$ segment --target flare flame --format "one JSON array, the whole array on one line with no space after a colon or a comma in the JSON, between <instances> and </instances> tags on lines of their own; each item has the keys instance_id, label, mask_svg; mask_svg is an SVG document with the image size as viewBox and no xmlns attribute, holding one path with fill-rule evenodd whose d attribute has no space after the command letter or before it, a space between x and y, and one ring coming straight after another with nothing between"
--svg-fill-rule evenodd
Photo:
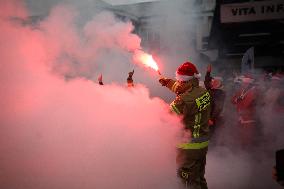
<instances>
[{"instance_id":1,"label":"flare flame","mask_svg":"<svg viewBox=\"0 0 284 189\"><path fill-rule=\"evenodd\" d=\"M140 50L136 51L135 50L134 57L134 62L141 64L141 62L144 66L149 67L153 69L158 72L159 70L158 66L156 62L153 58L152 55L146 53Z\"/></svg>"}]
</instances>

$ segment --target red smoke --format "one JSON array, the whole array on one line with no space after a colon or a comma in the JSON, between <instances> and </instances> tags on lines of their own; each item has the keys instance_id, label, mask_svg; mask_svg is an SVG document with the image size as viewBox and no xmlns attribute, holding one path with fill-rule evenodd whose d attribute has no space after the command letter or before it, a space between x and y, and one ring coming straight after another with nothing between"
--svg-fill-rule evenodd
<instances>
[{"instance_id":1,"label":"red smoke","mask_svg":"<svg viewBox=\"0 0 284 189\"><path fill-rule=\"evenodd\" d=\"M108 40L108 31L99 33L88 28L95 22L91 21L84 28L88 39L85 43L79 36L72 21L73 14L62 6L55 9L48 18L35 29L27 25L23 26L20 22L9 19L15 12L11 9L6 9L0 4L2 15L0 19L0 58L1 62L0 77L0 100L1 104L0 123L1 127L0 140L0 165L1 169L0 178L0 188L28 188L33 189L56 188L140 188L176 188L175 171L175 154L176 134L180 125L179 119L169 113L168 105L158 98L150 98L148 89L138 85L130 90L122 86L114 84L101 86L89 80L83 79L75 79L66 81L64 76L57 73L72 74L84 73L90 67L92 58L97 58L99 49L107 47L122 48L117 43L123 43L118 40L114 45L112 40ZM122 26L119 30L126 35L130 30ZM114 62L119 62L119 58L107 63L115 67ZM75 65L71 62L82 60L82 65ZM129 51L137 47L125 46ZM93 19L104 19L99 16ZM92 53L91 47L96 47ZM111 17L109 13L103 13ZM67 58L62 55L68 54Z\"/></svg>"}]
</instances>

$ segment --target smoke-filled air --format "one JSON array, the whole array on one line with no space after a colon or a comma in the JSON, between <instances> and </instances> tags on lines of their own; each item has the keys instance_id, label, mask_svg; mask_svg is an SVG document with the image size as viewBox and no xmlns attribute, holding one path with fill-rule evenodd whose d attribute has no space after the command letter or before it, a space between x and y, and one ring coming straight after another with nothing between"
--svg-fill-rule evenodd
<instances>
[{"instance_id":1,"label":"smoke-filled air","mask_svg":"<svg viewBox=\"0 0 284 189\"><path fill-rule=\"evenodd\" d=\"M182 136L181 132L183 127L181 118L170 111L169 102L175 99L175 95L160 85L158 71L169 76L173 76L178 65L188 58L201 68L205 67L196 57L190 34L185 28L193 26L194 19L187 22L188 26L184 25L183 21L188 19L172 7L159 7L159 4L151 7L150 12L160 11L164 14L170 14L164 28L155 28L155 22L149 22L150 29L160 32L161 40L170 47L161 50L158 64L148 65L141 59L155 61L150 54L151 49L143 49L140 36L136 35L134 25L130 20L117 18L110 10L103 10L99 7L88 7L87 0L85 4L80 1L64 1L0 0L0 184L0 189L147 189L167 189L180 188L180 181L176 174L176 145ZM259 145L252 151L246 150L238 137L235 121L236 116L229 98L226 98L224 109L225 125L221 133L216 134L215 145L208 151L205 175L209 188L251 189L278 188L277 183L271 179L271 171L274 164L274 150L283 147L283 138L276 134L281 132L281 125L284 119L278 114L274 114L270 108L270 104L261 104L258 109L259 119L264 125L255 136ZM134 87L127 87L127 75L134 69ZM270 93L263 97L272 101L275 91L272 87ZM43 15L35 21L31 20L32 13ZM99 75L104 85L98 84ZM173 50L178 52L172 57ZM42 2L46 9L41 7Z\"/></svg>"},{"instance_id":2,"label":"smoke-filled air","mask_svg":"<svg viewBox=\"0 0 284 189\"><path fill-rule=\"evenodd\" d=\"M175 177L175 142L178 135L178 129L181 124L179 118L169 113L168 105L162 99L149 97L149 91L146 86L138 85L134 88L130 89L123 84L119 84L115 82L101 86L89 78L95 77L94 70L111 68L110 73L117 74L121 71L127 73L127 71L115 64L124 64L123 59L131 58L129 50L138 49L140 44L139 37L131 33L133 27L130 22L125 23L117 21L111 12L101 12L81 28L75 27L76 10L70 6L59 5L52 10L49 16L33 27L24 24L28 15L27 9L17 1L1 1L1 15L0 26L1 30L0 43L1 71L0 75L1 107L0 122L1 128L0 141L0 188L11 189L24 189L99 188L103 189L118 188L173 188L177 183Z\"/></svg>"}]
</instances>

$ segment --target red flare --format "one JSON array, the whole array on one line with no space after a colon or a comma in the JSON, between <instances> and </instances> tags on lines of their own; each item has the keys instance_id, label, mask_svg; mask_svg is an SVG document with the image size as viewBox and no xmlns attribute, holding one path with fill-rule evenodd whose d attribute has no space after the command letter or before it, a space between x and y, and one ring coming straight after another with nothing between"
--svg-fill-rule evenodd
<instances>
[{"instance_id":1,"label":"red flare","mask_svg":"<svg viewBox=\"0 0 284 189\"><path fill-rule=\"evenodd\" d=\"M149 67L153 69L159 73L159 69L157 64L155 60L153 59L152 55L146 53L140 50L139 50L135 52L134 57L134 61L140 63L141 63L147 67Z\"/></svg>"}]
</instances>

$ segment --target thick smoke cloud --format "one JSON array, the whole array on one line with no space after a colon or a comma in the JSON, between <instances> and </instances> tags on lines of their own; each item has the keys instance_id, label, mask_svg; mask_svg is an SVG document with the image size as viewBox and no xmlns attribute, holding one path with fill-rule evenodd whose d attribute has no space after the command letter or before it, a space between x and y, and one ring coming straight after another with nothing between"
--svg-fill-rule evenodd
<instances>
[{"instance_id":1,"label":"thick smoke cloud","mask_svg":"<svg viewBox=\"0 0 284 189\"><path fill-rule=\"evenodd\" d=\"M0 101L1 105L0 122L1 127L0 142L0 188L24 189L29 188L145 188L177 188L178 184L175 173L175 145L179 135L180 122L178 118L168 114L168 106L160 98L151 98L158 94L168 101L175 96L159 86L156 80L156 73L132 64L132 51L140 47L140 38L132 33L133 27L132 23L119 21L112 13L97 10L90 14L94 7L77 1L72 1L72 5L61 4L56 1L39 1L32 7L36 14L43 12L46 17L35 25L27 24L29 13L22 2L5 0L0 3L1 28L0 43ZM271 170L274 163L274 150L282 148L284 143L281 135L283 118L271 110L271 104L259 105L259 116L264 124L260 128L262 135L258 136L259 145L249 151L242 149L237 133L238 129L236 116L228 95L225 111L225 127L218 135L217 146L210 145L207 159L206 176L209 188L280 188L271 178ZM174 77L174 71L181 62L188 58L202 68L201 62L195 51L193 42L195 33L193 17L183 17L184 3L175 2L169 6L159 4L150 10L151 14L159 11L167 16L163 23L164 28L159 28L155 19L149 23L150 29L159 32L164 45L158 55L162 62L160 66L163 74ZM125 88L127 73L135 68L134 80L136 87L132 89ZM102 72L105 86L96 85L96 78ZM272 101L274 96L267 92L266 101ZM45 2L49 10L38 10ZM81 20L81 13L86 17ZM272 87L272 93L277 94ZM146 87L137 83L144 83Z\"/></svg>"},{"instance_id":2,"label":"thick smoke cloud","mask_svg":"<svg viewBox=\"0 0 284 189\"><path fill-rule=\"evenodd\" d=\"M62 75L73 78L78 77L83 77L91 79L99 74L96 72L100 71L104 74L112 77L106 77L106 82L117 81L121 81L122 76L127 77L122 73L127 74L127 67L129 67L131 63L131 52L140 48L140 38L136 35L131 33L134 28L131 22L123 22L116 19L112 13L108 12L102 12L98 14L84 25L82 29L77 27L76 22L76 15L78 14L74 8L62 5L55 7L51 12L51 15L40 24L41 27L46 34L48 41L46 42L49 46L50 52L56 59L52 61L54 69ZM113 67L120 67L119 71L113 75Z\"/></svg>"},{"instance_id":3,"label":"thick smoke cloud","mask_svg":"<svg viewBox=\"0 0 284 189\"><path fill-rule=\"evenodd\" d=\"M166 73L173 76L177 66L186 61L191 61L195 64L200 68L200 72L204 72L201 68L203 63L200 58L199 54L196 50L196 39L198 32L197 28L198 26L197 24L200 20L194 15L194 11L198 11L194 5L194 1L182 1L161 1L153 4L153 6L150 6L147 11L148 15L152 15L152 18L147 19L147 26L149 31L158 34L160 41L161 55L167 66L164 68Z\"/></svg>"},{"instance_id":4,"label":"thick smoke cloud","mask_svg":"<svg viewBox=\"0 0 284 189\"><path fill-rule=\"evenodd\" d=\"M179 118L169 113L168 105L158 98L150 98L148 89L143 84L130 89L120 84L109 84L101 86L83 77L77 77L66 81L66 73L71 73L71 76L83 74L89 62L92 58L96 59L101 46L122 50L117 47L125 44L121 41L107 40L112 37L109 33L97 33L95 21L102 24L111 25L122 36L131 31L131 27L128 23L115 25L113 15L109 13L103 13L87 24L84 29L84 33L77 32L71 21L76 13L69 13L70 8L61 5L53 10L50 16L34 28L27 25L22 24L21 20L25 20L25 16L17 20L11 19L14 15L14 10L19 6L16 2L6 1L1 1L0 38L1 67L0 72L1 107L0 120L1 129L0 140L0 188L12 189L41 188L86 188L174 188L178 186L175 176L175 146L181 124ZM97 67L113 66L112 73L118 69L116 62L120 62L118 56L108 56L109 62L100 62ZM84 35L85 43L77 36ZM77 65L74 61L83 62L83 66ZM125 49L131 50L132 46L124 46ZM67 53L66 57L62 56L63 52ZM100 22L104 17L106 22ZM8 10L4 7L13 7ZM94 52L88 50L94 48ZM24 8L20 6L24 13ZM70 55L74 55L74 60Z\"/></svg>"}]
</instances>

